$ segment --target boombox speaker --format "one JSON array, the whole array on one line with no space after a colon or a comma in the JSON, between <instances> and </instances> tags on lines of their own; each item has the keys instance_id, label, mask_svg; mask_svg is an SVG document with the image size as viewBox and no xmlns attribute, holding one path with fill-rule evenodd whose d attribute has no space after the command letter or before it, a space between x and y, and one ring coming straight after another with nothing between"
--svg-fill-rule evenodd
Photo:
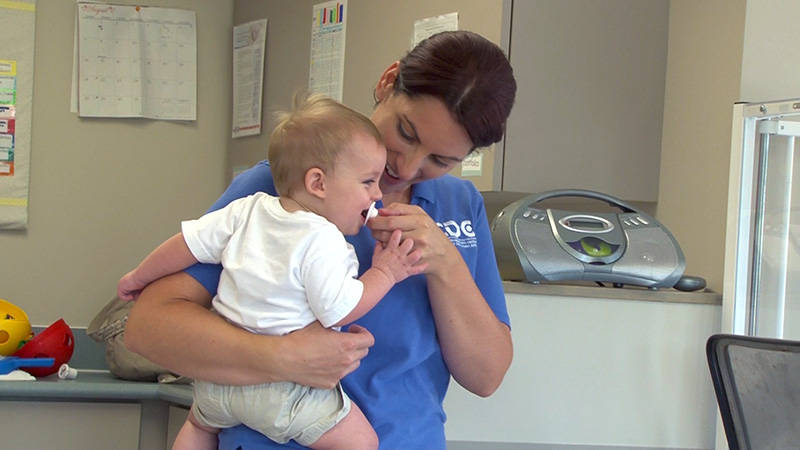
<instances>
[{"instance_id":1,"label":"boombox speaker","mask_svg":"<svg viewBox=\"0 0 800 450\"><path fill-rule=\"evenodd\" d=\"M651 216L620 200L609 195L587 190L555 190L527 196L509 205L497 214L492 223L492 234L501 273L506 279L536 283L544 281L589 281L613 283L617 287L627 284L642 286L652 289L671 288L681 279L685 268L684 254L673 235L660 223ZM557 197L582 197L606 202L622 211L605 213L572 211L539 207L538 202Z\"/></svg>"}]
</instances>

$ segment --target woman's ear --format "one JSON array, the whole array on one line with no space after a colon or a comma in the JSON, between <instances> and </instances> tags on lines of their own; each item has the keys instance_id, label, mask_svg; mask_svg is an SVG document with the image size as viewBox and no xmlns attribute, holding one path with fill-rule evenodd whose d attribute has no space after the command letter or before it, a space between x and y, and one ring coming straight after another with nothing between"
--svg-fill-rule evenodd
<instances>
[{"instance_id":1,"label":"woman's ear","mask_svg":"<svg viewBox=\"0 0 800 450\"><path fill-rule=\"evenodd\" d=\"M325 187L324 183L325 179L325 174L322 169L315 167L307 170L305 177L305 187L307 192L311 195L320 198L320 199L325 198Z\"/></svg>"},{"instance_id":2,"label":"woman's ear","mask_svg":"<svg viewBox=\"0 0 800 450\"><path fill-rule=\"evenodd\" d=\"M382 101L388 97L393 90L399 71L399 61L394 61L384 72L379 79L378 83L375 90L375 97L378 102Z\"/></svg>"}]
</instances>

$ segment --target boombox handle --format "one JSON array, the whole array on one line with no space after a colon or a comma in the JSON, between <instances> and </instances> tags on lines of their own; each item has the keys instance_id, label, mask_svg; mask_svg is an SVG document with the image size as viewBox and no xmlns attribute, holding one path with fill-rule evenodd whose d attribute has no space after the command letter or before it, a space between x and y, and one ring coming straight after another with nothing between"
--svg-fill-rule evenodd
<instances>
[{"instance_id":1,"label":"boombox handle","mask_svg":"<svg viewBox=\"0 0 800 450\"><path fill-rule=\"evenodd\" d=\"M544 192L530 196L529 205L548 199L560 197L582 197L597 200L605 201L611 206L619 208L624 212L629 213L633 212L640 213L642 212L631 205L617 198L610 195L595 191L579 189L558 189Z\"/></svg>"}]
</instances>

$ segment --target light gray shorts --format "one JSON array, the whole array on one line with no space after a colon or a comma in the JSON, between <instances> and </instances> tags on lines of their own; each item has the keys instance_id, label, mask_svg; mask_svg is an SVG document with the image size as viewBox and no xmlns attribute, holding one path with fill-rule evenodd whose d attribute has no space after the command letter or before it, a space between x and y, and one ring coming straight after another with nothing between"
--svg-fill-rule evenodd
<instances>
[{"instance_id":1,"label":"light gray shorts","mask_svg":"<svg viewBox=\"0 0 800 450\"><path fill-rule=\"evenodd\" d=\"M340 384L332 390L319 389L288 382L273 383L249 386L228 386L199 381L195 381L194 388L192 412L199 423L212 428L228 428L243 424L265 435L278 443L285 443L292 439L304 446L311 445L349 413L351 405L350 400L343 391Z\"/></svg>"}]
</instances>

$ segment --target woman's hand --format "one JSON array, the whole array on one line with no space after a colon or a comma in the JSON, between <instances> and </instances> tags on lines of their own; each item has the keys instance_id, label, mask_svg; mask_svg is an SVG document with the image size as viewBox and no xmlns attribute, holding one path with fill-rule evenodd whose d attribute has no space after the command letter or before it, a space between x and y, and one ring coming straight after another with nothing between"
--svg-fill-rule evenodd
<instances>
[{"instance_id":1,"label":"woman's hand","mask_svg":"<svg viewBox=\"0 0 800 450\"><path fill-rule=\"evenodd\" d=\"M402 230L402 239L413 238L414 248L422 253L421 262L430 264L425 272L432 311L443 356L454 379L466 389L480 396L489 396L498 388L510 365L513 355L513 346L509 328L497 319L481 293L459 251L428 214L417 206L395 203L379 210L379 216L370 220L368 224L376 240L386 243L395 229Z\"/></svg>"},{"instance_id":2,"label":"woman's hand","mask_svg":"<svg viewBox=\"0 0 800 450\"><path fill-rule=\"evenodd\" d=\"M379 210L379 216L369 220L367 225L371 230L374 238L386 245L395 230L400 230L402 234L402 242L409 238L413 239L414 245L411 251L418 251L422 254L418 264L428 264L428 268L423 272L427 274L435 273L447 269L448 265L453 263L453 258L461 258L460 254L444 233L427 213L418 206L399 203L394 203Z\"/></svg>"},{"instance_id":3,"label":"woman's hand","mask_svg":"<svg viewBox=\"0 0 800 450\"><path fill-rule=\"evenodd\" d=\"M304 328L291 333L283 337L285 347L293 358L295 367L287 369L286 378L299 384L328 389L333 388L345 376L359 367L361 359L367 355L369 349L374 343L374 338L371 333L361 326L353 324L349 327L347 332L339 332L325 328L318 322L314 322Z\"/></svg>"}]
</instances>

